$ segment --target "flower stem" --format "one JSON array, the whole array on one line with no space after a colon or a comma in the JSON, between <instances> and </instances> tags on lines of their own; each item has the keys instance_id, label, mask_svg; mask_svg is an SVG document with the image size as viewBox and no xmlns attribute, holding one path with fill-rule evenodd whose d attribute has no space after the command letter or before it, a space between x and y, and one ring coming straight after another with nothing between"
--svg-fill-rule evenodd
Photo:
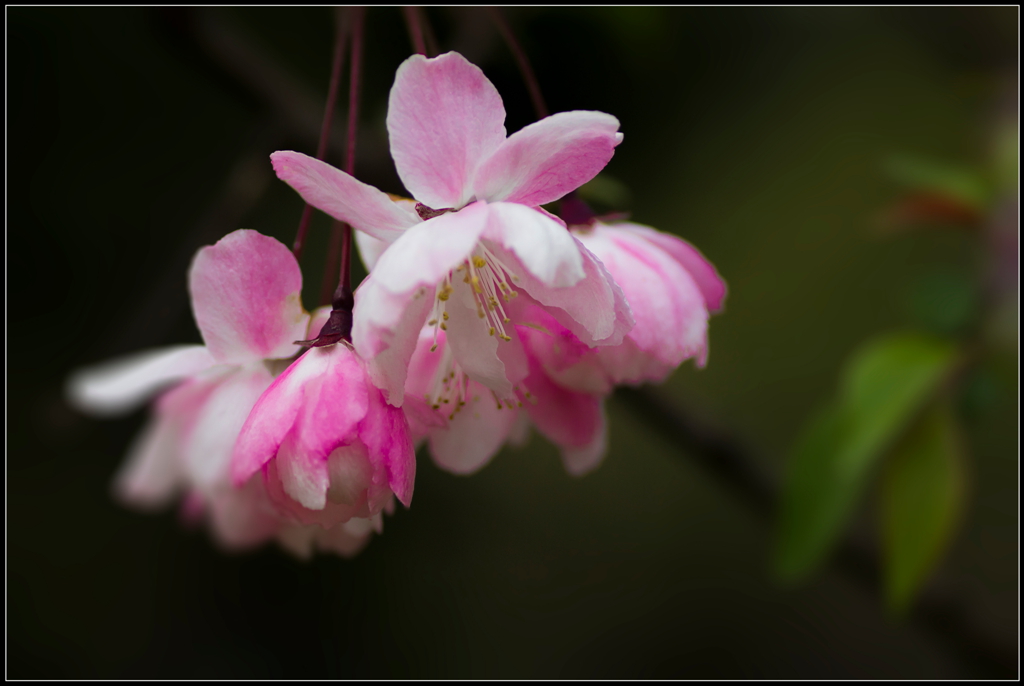
<instances>
[{"instance_id":1,"label":"flower stem","mask_svg":"<svg viewBox=\"0 0 1024 686\"><path fill-rule=\"evenodd\" d=\"M420 19L419 8L414 6L403 6L402 10L413 47L415 53L426 56L426 47L424 31Z\"/></svg>"},{"instance_id":2,"label":"flower stem","mask_svg":"<svg viewBox=\"0 0 1024 686\"><path fill-rule=\"evenodd\" d=\"M336 19L336 34L334 51L326 105L319 138L316 157L319 161L324 159L330 138L330 130L333 117L348 36L348 25L339 14ZM305 240L312 214L312 208L308 203L304 206L293 247L293 253L297 261L301 258Z\"/></svg>"},{"instance_id":3,"label":"flower stem","mask_svg":"<svg viewBox=\"0 0 1024 686\"><path fill-rule=\"evenodd\" d=\"M515 57L531 98L532 103L538 119L546 118L549 113L534 73L528 59L516 39L510 27L502 14L500 8L490 6L489 10L496 26Z\"/></svg>"},{"instance_id":4,"label":"flower stem","mask_svg":"<svg viewBox=\"0 0 1024 686\"><path fill-rule=\"evenodd\" d=\"M331 299L332 311L327 322L312 345L316 347L334 344L342 340L351 342L352 315L354 304L354 298L351 283L351 257L352 229L346 222L334 222L328 257L337 253L340 243L340 265L338 282ZM344 172L354 176L357 130L359 114L365 7L353 7L348 10L352 37L351 48L349 94L349 105ZM329 265L325 270L322 294L328 293L332 272Z\"/></svg>"}]
</instances>

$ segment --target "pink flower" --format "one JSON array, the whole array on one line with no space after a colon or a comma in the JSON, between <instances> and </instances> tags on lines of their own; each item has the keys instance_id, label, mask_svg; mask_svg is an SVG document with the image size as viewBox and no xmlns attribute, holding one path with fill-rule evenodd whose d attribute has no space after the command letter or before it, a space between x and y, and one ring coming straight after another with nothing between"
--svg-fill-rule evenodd
<instances>
[{"instance_id":1,"label":"pink flower","mask_svg":"<svg viewBox=\"0 0 1024 686\"><path fill-rule=\"evenodd\" d=\"M564 330L544 341L535 340L534 352L543 361L547 372L565 386L593 393L608 393L614 385L661 381L686 359L694 358L698 366L704 367L707 357L707 326L709 315L722 308L727 289L714 267L696 248L680 238L642 225L624 222L609 224L596 222L591 226L572 226L573 233L599 259L622 288L636 323L620 345L592 348L573 340L572 333ZM548 321L547 327L555 330L557 323ZM544 318L543 314L534 313L533 319Z\"/></svg>"},{"instance_id":2,"label":"pink flower","mask_svg":"<svg viewBox=\"0 0 1024 686\"><path fill-rule=\"evenodd\" d=\"M193 310L205 346L178 346L139 354L79 372L67 384L70 400L83 411L106 415L132 410L161 388L177 383L154 403L153 416L129 450L129 457L114 481L117 496L128 503L146 509L162 508L184 492L183 512L190 517L207 517L217 542L228 549L247 548L275 538L291 551L307 554L312 546L349 555L365 544L379 520L314 531L284 521L258 478L236 489L230 482L230 460L234 443L251 409L289 358L299 350L293 341L307 337L309 316L300 305L301 273L292 253L279 242L254 231L240 230L197 252L188 276Z\"/></svg>"},{"instance_id":3,"label":"pink flower","mask_svg":"<svg viewBox=\"0 0 1024 686\"><path fill-rule=\"evenodd\" d=\"M130 501L155 504L168 500L177 488L189 483L204 490L227 482L227 470L233 444L249 410L275 377L266 361L291 357L300 349L293 342L305 337L309 318L299 300L303 277L291 252L277 240L249 230L239 230L198 251L188 274L194 316L206 346L180 346L148 352L81 371L71 378L68 391L73 403L87 411L110 414L135 408L163 386L186 380L158 403L158 420L146 434L152 438L140 441L117 482L119 493ZM180 464L166 458L167 446L180 444Z\"/></svg>"},{"instance_id":4,"label":"pink flower","mask_svg":"<svg viewBox=\"0 0 1024 686\"><path fill-rule=\"evenodd\" d=\"M252 409L235 444L231 468L234 484L241 486L262 469L267 493L279 510L296 522L329 528L354 518L376 517L394 495L407 507L411 501L415 472L415 455L403 411L386 403L380 391L369 380L363 362L346 344L309 349L274 381Z\"/></svg>"},{"instance_id":5,"label":"pink flower","mask_svg":"<svg viewBox=\"0 0 1024 686\"><path fill-rule=\"evenodd\" d=\"M621 292L599 261L554 217L537 206L555 200L594 177L608 162L621 139L616 118L600 112L565 112L548 117L506 138L502 100L481 70L454 52L431 59L413 55L399 67L391 93L387 121L393 158L402 181L419 202L413 210L333 167L296 152L276 152L271 157L278 176L297 190L308 203L389 245L357 292L352 335L355 349L368 363L369 373L390 403L401 405L408 364L425 321L446 335L455 368L505 399L514 397L515 376L507 367L510 357L522 357L522 352L506 352L499 349L520 346L507 305L521 290L550 309L554 316L587 345L617 345L633 323Z\"/></svg>"}]
</instances>

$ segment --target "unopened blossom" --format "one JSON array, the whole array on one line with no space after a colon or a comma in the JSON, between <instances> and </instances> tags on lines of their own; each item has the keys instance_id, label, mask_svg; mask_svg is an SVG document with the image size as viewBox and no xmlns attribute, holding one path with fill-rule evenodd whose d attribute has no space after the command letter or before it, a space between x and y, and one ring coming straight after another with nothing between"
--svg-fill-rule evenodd
<instances>
[{"instance_id":1,"label":"unopened blossom","mask_svg":"<svg viewBox=\"0 0 1024 686\"><path fill-rule=\"evenodd\" d=\"M588 225L572 225L572 232L604 265L622 289L633 314L635 324L620 345L595 348L582 344L568 331L562 330L558 335L534 341L533 353L542 359L548 373L565 386L594 393L608 393L614 385L662 381L685 360L693 358L699 367L705 366L708 351L707 332L709 315L722 309L727 290L726 285L710 262L691 244L673 235L638 224L626 222L604 223L596 221ZM533 319L544 318L544 313L534 313ZM552 321L547 328L554 329L558 324Z\"/></svg>"},{"instance_id":2,"label":"unopened blossom","mask_svg":"<svg viewBox=\"0 0 1024 686\"><path fill-rule=\"evenodd\" d=\"M442 331L450 351L451 370L485 386L503 399L515 399L518 379L509 367L526 368L510 305L523 292L547 308L586 345L617 345L633 323L621 292L598 259L558 219L539 208L589 181L608 163L621 139L616 118L600 112L565 112L548 117L506 137L504 108L500 96L481 70L454 52L431 59L416 54L399 67L390 97L387 121L391 150L401 180L417 202L414 210L327 164L296 152L282 151L271 155L276 173L312 205L388 245L356 294L352 339L356 350L368 363L368 372L391 404L402 404L408 364L424 324L429 323L440 341Z\"/></svg>"},{"instance_id":3,"label":"unopened blossom","mask_svg":"<svg viewBox=\"0 0 1024 686\"><path fill-rule=\"evenodd\" d=\"M205 346L177 346L139 354L78 372L69 382L69 399L84 412L107 415L129 411L146 401L152 394L171 385L153 404L152 418L134 442L127 460L114 481L117 496L131 505L146 509L162 507L183 495L183 515L208 520L218 543L230 549L247 548L275 538L291 551L308 554L312 546L346 555L364 545L378 522L354 523L343 530L300 531L303 527L282 518L259 478L235 488L230 481L230 457L240 429L258 399L299 348L293 341L308 337L309 315L300 307L301 273L291 251L274 239L249 230L240 230L197 252L188 276L193 312Z\"/></svg>"},{"instance_id":4,"label":"unopened blossom","mask_svg":"<svg viewBox=\"0 0 1024 686\"><path fill-rule=\"evenodd\" d=\"M375 518L394 497L407 506L411 503L415 472L415 456L406 418L400 409L386 403L380 390L370 382L363 362L345 342L309 349L274 381L251 410L234 448L231 471L235 485L242 486L260 471L268 494L278 509L293 521L330 528L355 518Z\"/></svg>"}]
</instances>

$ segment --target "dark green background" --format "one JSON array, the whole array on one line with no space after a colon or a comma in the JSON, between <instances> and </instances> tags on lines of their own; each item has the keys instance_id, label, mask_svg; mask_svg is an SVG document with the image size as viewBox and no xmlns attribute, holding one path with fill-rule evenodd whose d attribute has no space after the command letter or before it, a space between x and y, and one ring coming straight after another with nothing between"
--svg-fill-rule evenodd
<instances>
[{"instance_id":1,"label":"dark green background","mask_svg":"<svg viewBox=\"0 0 1024 686\"><path fill-rule=\"evenodd\" d=\"M12 678L266 677L955 678L1007 675L915 624L890 619L878 598L832 569L797 590L778 587L768 574L772 522L756 518L618 400L610 401L611 450L602 468L581 480L566 476L552 447L536 436L525 450L506 450L473 478L451 477L422 456L413 507L386 520L384 534L352 561L325 556L304 564L271 547L245 555L222 555L202 530L184 530L173 513L142 515L122 509L110 497L110 479L146 414L104 423L78 415L62 399L62 383L72 369L139 348L199 340L188 311L184 272L195 249L243 226L291 241L302 205L295 193L271 177L267 154L282 147L313 153L316 140L258 93L277 82L251 58L256 88L213 56L238 29L299 87L283 102L299 107L304 93L319 118L327 82L333 25L328 9L199 10L27 8L7 8L7 305L7 668ZM726 312L711 321L709 365L701 372L686 363L663 388L683 408L733 437L775 475L804 420L833 392L842 360L867 337L908 324L905 292L935 270L973 274L979 259L976 237L950 231L879 238L872 221L900 192L881 172L886 156L899 152L962 163L982 163L998 89L1016 80L1018 9L622 9L508 10L552 111L595 108L619 116L626 137L606 172L630 188L633 219L684 236L706 253L730 285ZM960 536L928 591L959 598L981 636L1016 650L1018 621L1017 360L1010 352L1000 363L994 403L970 423L970 504ZM383 119L394 70L410 51L399 12L370 9L357 175L387 191L402 192L389 158ZM459 49L482 67L505 97L510 132L534 117L514 62L480 10L428 10L443 49ZM316 304L328 221L319 215L305 259L307 308ZM870 511L857 525L872 532Z\"/></svg>"}]
</instances>

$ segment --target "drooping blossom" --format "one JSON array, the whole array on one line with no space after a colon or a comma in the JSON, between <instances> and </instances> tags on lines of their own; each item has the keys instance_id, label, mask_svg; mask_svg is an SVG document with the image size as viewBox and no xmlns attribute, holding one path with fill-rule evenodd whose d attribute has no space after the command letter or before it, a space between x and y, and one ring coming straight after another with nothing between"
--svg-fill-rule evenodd
<instances>
[{"instance_id":1,"label":"drooping blossom","mask_svg":"<svg viewBox=\"0 0 1024 686\"><path fill-rule=\"evenodd\" d=\"M230 483L230 459L236 438L251 408L299 348L293 341L307 337L309 316L300 305L301 273L291 251L274 239L249 230L240 230L197 252L188 276L193 312L205 346L177 346L139 354L78 372L68 382L68 396L83 411L107 416L137 408L153 394L173 384L154 403L152 417L130 449L128 458L115 480L115 495L130 505L146 509L164 507L183 494L183 514L208 519L217 542L230 549L248 548L275 537L292 552L307 553L311 546L350 555L366 542L374 523L354 523L343 530L299 531L305 527L282 519L258 478L236 489Z\"/></svg>"},{"instance_id":2,"label":"drooping blossom","mask_svg":"<svg viewBox=\"0 0 1024 686\"><path fill-rule=\"evenodd\" d=\"M604 265L622 289L633 314L635 324L620 345L594 348L582 344L566 331L550 338L534 340L533 353L542 360L547 372L563 386L593 393L609 393L614 385L662 381L685 360L693 358L698 366L705 366L708 351L707 330L709 315L722 309L727 290L726 285L710 262L692 245L676 236L641 225L627 222L605 223L596 220L588 225L571 225L572 232ZM534 313L534 319L544 317L543 313Z\"/></svg>"},{"instance_id":3,"label":"drooping blossom","mask_svg":"<svg viewBox=\"0 0 1024 686\"><path fill-rule=\"evenodd\" d=\"M589 181L608 163L621 139L616 118L604 113L578 111L555 114L506 137L502 99L481 70L454 52L431 59L413 55L399 67L390 97L387 121L391 150L401 180L417 202L414 210L335 168L300 153L284 151L271 155L276 173L312 205L389 245L357 292L352 335L355 349L368 363L368 372L391 404L402 404L408 364L425 321L448 342L451 370L481 384L505 400L516 397L516 384L522 380L510 367L527 368L509 305L521 291L531 296L587 345L617 345L633 323L621 292L598 259L558 219L539 208Z\"/></svg>"},{"instance_id":4,"label":"drooping blossom","mask_svg":"<svg viewBox=\"0 0 1024 686\"><path fill-rule=\"evenodd\" d=\"M394 496L407 507L411 502L415 472L415 454L403 410L386 403L380 390L370 382L363 362L345 342L332 345L310 348L273 382L251 410L234 447L231 471L235 485L242 486L260 472L268 494L279 510L298 523L330 528L356 518L377 517Z\"/></svg>"}]
</instances>

